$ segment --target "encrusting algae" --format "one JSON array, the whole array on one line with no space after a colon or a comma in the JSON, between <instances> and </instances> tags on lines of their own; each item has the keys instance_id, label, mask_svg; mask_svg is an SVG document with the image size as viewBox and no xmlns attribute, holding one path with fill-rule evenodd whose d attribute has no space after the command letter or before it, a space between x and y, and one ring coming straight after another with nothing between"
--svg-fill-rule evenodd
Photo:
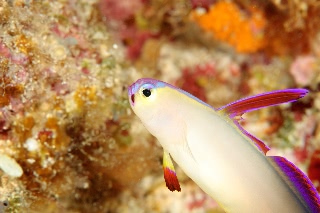
<instances>
[{"instance_id":1,"label":"encrusting algae","mask_svg":"<svg viewBox=\"0 0 320 213\"><path fill-rule=\"evenodd\" d=\"M137 150L131 143L132 139L129 133L130 124L127 100L119 97L126 96L124 87L129 81L122 66L123 61L121 49L113 48L116 46L106 29L98 10L96 1L79 1L75 4L66 4L66 2L36 1L5 1L1 0L0 9L5 15L1 16L0 59L0 153L1 159L6 159L0 165L0 176L9 180L0 187L1 193L0 200L8 202L7 212L53 212L59 211L68 212L99 212L112 209L119 193L133 186L139 179L150 171L152 165L159 161L150 155L147 159L139 156L135 159L128 161ZM148 153L153 149L148 145L144 145L138 150ZM107 63L111 57L114 63ZM11 165L9 171L7 165Z\"/></svg>"}]
</instances>

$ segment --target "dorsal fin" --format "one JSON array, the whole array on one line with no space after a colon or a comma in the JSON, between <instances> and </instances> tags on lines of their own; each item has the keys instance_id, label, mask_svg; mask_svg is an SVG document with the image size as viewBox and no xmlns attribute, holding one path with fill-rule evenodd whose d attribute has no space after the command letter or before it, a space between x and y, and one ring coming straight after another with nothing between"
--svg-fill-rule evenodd
<instances>
[{"instance_id":1,"label":"dorsal fin","mask_svg":"<svg viewBox=\"0 0 320 213\"><path fill-rule=\"evenodd\" d=\"M284 90L279 90L261 94L259 95L253 96L246 98L244 98L217 109L218 110L222 110L226 113L230 115L231 118L234 118L236 116L240 116L245 113L266 107L271 106L278 105L283 103L287 103L295 101L305 96L308 92L308 90L304 89L286 89Z\"/></svg>"},{"instance_id":2,"label":"dorsal fin","mask_svg":"<svg viewBox=\"0 0 320 213\"><path fill-rule=\"evenodd\" d=\"M282 178L288 185L308 211L306 212L319 213L320 211L320 198L318 193L311 181L303 172L292 163L286 159L282 157L278 156L269 156L268 159L276 169L279 174Z\"/></svg>"},{"instance_id":3,"label":"dorsal fin","mask_svg":"<svg viewBox=\"0 0 320 213\"><path fill-rule=\"evenodd\" d=\"M241 132L250 138L259 149L261 151L266 155L266 154L270 149L263 141L257 138L248 132L239 124L237 120L234 120L234 124L238 127Z\"/></svg>"},{"instance_id":4,"label":"dorsal fin","mask_svg":"<svg viewBox=\"0 0 320 213\"><path fill-rule=\"evenodd\" d=\"M241 117L244 113L270 106L278 105L283 103L287 103L295 101L305 96L308 92L308 90L302 89L288 89L284 90L279 90L245 98L239 100L217 109L220 113L228 115L234 122L235 124L243 134L250 138L259 149L261 151L265 154L271 149L261 140L252 135L243 128L238 122L238 120L241 120Z\"/></svg>"}]
</instances>

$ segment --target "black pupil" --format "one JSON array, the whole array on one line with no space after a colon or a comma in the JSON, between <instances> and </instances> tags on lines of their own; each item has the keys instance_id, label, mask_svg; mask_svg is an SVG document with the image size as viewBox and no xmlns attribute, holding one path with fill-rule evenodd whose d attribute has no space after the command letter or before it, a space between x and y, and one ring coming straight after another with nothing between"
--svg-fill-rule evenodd
<instances>
[{"instance_id":1,"label":"black pupil","mask_svg":"<svg viewBox=\"0 0 320 213\"><path fill-rule=\"evenodd\" d=\"M145 89L142 91L145 97L149 97L151 94L151 93L150 89Z\"/></svg>"}]
</instances>

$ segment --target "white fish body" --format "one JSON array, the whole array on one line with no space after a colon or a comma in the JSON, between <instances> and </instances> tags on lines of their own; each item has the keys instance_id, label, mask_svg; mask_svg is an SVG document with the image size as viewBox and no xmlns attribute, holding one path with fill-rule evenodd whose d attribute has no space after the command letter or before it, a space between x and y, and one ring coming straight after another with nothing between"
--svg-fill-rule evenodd
<instances>
[{"instance_id":1,"label":"white fish body","mask_svg":"<svg viewBox=\"0 0 320 213\"><path fill-rule=\"evenodd\" d=\"M166 85L156 86L156 80L144 79L137 83L140 87L136 85L131 86L129 94L133 111L137 114L145 126L159 141L163 147L190 178L194 181L223 207L226 212L291 212L308 212L308 209L304 203L288 185L287 181L281 176L270 160L254 145L250 139L239 130L231 118L219 111L179 90ZM147 100L142 98L143 94L136 91L143 85L149 87L153 85L154 96ZM134 93L134 100L131 99Z\"/></svg>"}]
</instances>

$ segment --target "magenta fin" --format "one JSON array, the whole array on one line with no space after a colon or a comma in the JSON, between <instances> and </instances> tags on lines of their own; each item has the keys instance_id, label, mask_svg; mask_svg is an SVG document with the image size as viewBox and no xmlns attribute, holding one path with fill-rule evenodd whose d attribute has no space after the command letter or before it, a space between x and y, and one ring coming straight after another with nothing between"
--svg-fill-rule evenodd
<instances>
[{"instance_id":1,"label":"magenta fin","mask_svg":"<svg viewBox=\"0 0 320 213\"><path fill-rule=\"evenodd\" d=\"M303 172L292 163L286 159L282 157L278 156L269 156L268 158L273 165L276 169L281 177L288 185L291 189L297 196L298 198L305 207L307 212L318 213L320 212L320 198L318 193L311 181Z\"/></svg>"},{"instance_id":2,"label":"magenta fin","mask_svg":"<svg viewBox=\"0 0 320 213\"><path fill-rule=\"evenodd\" d=\"M262 108L270 106L278 105L283 103L287 103L295 101L305 96L308 92L308 90L304 89L287 89L283 90L279 90L266 93L241 99L237 101L231 103L218 109L219 110L223 110L233 118L233 117L237 116L241 116L242 114Z\"/></svg>"},{"instance_id":3,"label":"magenta fin","mask_svg":"<svg viewBox=\"0 0 320 213\"><path fill-rule=\"evenodd\" d=\"M241 132L251 139L254 143L259 149L261 151L265 154L271 149L261 140L252 135L248 132L235 120L234 121L235 125L238 127Z\"/></svg>"}]
</instances>

